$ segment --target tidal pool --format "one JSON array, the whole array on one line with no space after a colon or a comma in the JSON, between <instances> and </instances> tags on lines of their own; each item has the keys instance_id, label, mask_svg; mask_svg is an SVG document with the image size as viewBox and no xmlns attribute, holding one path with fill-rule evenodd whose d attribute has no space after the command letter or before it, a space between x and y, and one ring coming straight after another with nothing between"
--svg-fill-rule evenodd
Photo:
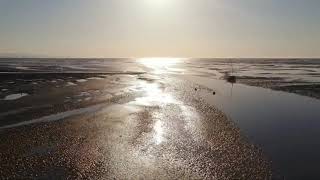
<instances>
[{"instance_id":1,"label":"tidal pool","mask_svg":"<svg viewBox=\"0 0 320 180\"><path fill-rule=\"evenodd\" d=\"M287 179L298 179L301 177L306 177L313 178L320 177L320 173L318 170L318 163L320 159L320 142L318 138L320 137L320 101L316 99L288 93L255 87L248 86L240 84L231 84L224 81L194 76L187 76L188 79L198 84L213 90L200 90L201 96L209 103L226 113L238 126L251 142L256 144L269 156L273 163L275 169L279 171ZM214 91L215 95L211 92Z\"/></svg>"}]
</instances>

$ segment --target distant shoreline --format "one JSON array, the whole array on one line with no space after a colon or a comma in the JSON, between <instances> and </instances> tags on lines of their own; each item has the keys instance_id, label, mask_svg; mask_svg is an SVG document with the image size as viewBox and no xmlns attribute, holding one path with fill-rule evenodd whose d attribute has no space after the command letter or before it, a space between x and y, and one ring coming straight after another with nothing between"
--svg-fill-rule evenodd
<instances>
[{"instance_id":1,"label":"distant shoreline","mask_svg":"<svg viewBox=\"0 0 320 180\"><path fill-rule=\"evenodd\" d=\"M213 58L207 57L173 57L176 58L186 59L205 60L303 60L301 59L310 60L320 60L320 57L314 57L316 58L310 57L288 57L290 58L282 57L277 58L275 57L269 57L271 58L263 57L250 57L246 58L242 57L243 58L231 57L211 57ZM0 57L0 60L5 59L41 59L46 60L55 59L74 60L80 60L78 59L89 60L93 59L96 60L101 60L112 59L116 60L127 59L142 59L145 57L139 58L141 57L7 57L3 56L5 57ZM163 56L164 59L168 57L164 57ZM161 57L159 57L159 58L163 58Z\"/></svg>"}]
</instances>

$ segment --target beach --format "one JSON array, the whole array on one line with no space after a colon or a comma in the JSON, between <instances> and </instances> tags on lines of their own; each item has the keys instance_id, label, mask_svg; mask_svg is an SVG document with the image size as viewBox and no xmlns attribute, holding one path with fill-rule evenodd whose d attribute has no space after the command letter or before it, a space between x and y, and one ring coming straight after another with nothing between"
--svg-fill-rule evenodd
<instances>
[{"instance_id":1,"label":"beach","mask_svg":"<svg viewBox=\"0 0 320 180\"><path fill-rule=\"evenodd\" d=\"M273 102L280 97L285 100L280 102L291 102L293 109L295 104L304 102L315 108L319 101L313 98L248 86L241 84L231 84L221 78L223 73L213 73L218 71L207 71L208 66L200 64L196 70L194 64L185 64L181 67L176 60L161 63L148 60L99 61L85 64L77 61L78 67L66 60L60 67L58 59L57 66L47 65L30 66L30 63L20 63L20 70L12 69L1 76L1 86L0 139L0 178L19 179L36 177L40 179L75 179L79 178L88 179L257 179L281 179L285 177L301 177L301 172L291 172L291 170L302 165L288 165L295 156L296 160L306 158L292 152L290 159L281 159L286 150L281 146L286 139L274 140L283 127L279 119L285 121L291 119L291 128L299 127L300 118L295 119L281 115L286 104L280 104L277 113L281 117L269 115L276 111L264 111L263 107L277 106L277 104L268 103L263 97L267 97ZM319 114L304 115L311 122L304 129L315 126L308 130L316 135L316 120ZM301 138L306 147L313 145L315 152L318 147L314 141L307 142ZM310 177L318 175L314 170L309 169ZM68 70L63 64L67 62L71 64ZM286 135L290 135L291 131L286 131ZM307 109L300 110L307 113ZM270 118L275 121L264 120ZM309 161L311 167L313 161Z\"/></svg>"},{"instance_id":2,"label":"beach","mask_svg":"<svg viewBox=\"0 0 320 180\"><path fill-rule=\"evenodd\" d=\"M232 122L227 119L223 113L207 105L199 99L193 89L197 86L171 79L176 83L168 82L170 80L131 75L111 75L100 79L96 77L85 85L78 84L75 88L68 86L75 93L75 89L87 92L97 91L102 89L108 92L93 93L87 97L85 93L79 93L77 99L70 98L70 107L63 101L53 105L61 97L72 97L67 90L60 89L40 90L37 102L44 101L48 103L47 107L38 105L39 109L26 109L19 118L23 123L1 127L1 173L2 177L19 178L29 178L33 177L46 178L50 177L107 179L146 178L166 179L179 178L205 178L222 177L228 179L237 177L261 179L270 175L269 165L258 148L249 144ZM7 115L8 121L15 120L17 114ZM49 95L53 100L45 99L47 92L58 93ZM97 97L97 100L85 99L93 96ZM106 88L111 81L115 81L111 87ZM31 103L25 99L24 103ZM61 110L65 114L58 114ZM31 97L29 101L35 101Z\"/></svg>"}]
</instances>

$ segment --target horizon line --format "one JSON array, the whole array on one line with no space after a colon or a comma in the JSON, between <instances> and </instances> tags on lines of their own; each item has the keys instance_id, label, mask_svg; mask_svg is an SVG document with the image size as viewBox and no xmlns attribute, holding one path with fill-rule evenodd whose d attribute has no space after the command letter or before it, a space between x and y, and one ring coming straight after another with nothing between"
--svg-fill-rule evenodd
<instances>
[{"instance_id":1,"label":"horizon line","mask_svg":"<svg viewBox=\"0 0 320 180\"><path fill-rule=\"evenodd\" d=\"M147 58L154 59L320 59L320 57L168 57L166 56L160 57L155 56L155 57L112 57L50 57L42 56L44 57L38 56L33 56L35 57L29 56L24 57L22 56L16 56L18 57L10 56L0 56L0 59L8 58L13 59L57 59L149 59Z\"/></svg>"}]
</instances>

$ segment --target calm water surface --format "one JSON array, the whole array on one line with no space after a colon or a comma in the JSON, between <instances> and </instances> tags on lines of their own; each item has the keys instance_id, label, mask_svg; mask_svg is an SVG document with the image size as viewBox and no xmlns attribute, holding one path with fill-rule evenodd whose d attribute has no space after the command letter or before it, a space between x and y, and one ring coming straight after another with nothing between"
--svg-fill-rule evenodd
<instances>
[{"instance_id":1,"label":"calm water surface","mask_svg":"<svg viewBox=\"0 0 320 180\"><path fill-rule=\"evenodd\" d=\"M320 173L318 170L320 158L320 101L312 98L266 89L256 87L252 87L239 84L231 84L221 80L216 80L202 77L190 76L189 79L199 84L207 87L215 91L216 95L206 91L201 91L203 98L227 114L238 126L251 141L261 147L264 152L271 158L276 169L287 178L292 179L302 177L315 178L320 177Z\"/></svg>"}]
</instances>

